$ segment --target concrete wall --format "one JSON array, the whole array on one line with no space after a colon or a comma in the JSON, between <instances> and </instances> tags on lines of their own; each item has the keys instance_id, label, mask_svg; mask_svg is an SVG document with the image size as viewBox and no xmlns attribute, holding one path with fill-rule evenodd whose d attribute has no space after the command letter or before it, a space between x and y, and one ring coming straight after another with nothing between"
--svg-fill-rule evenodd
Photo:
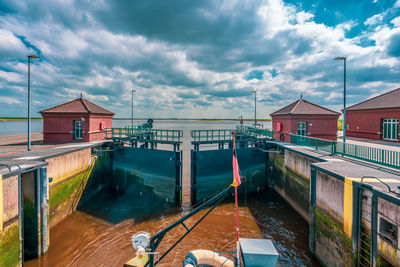
<instances>
[{"instance_id":1,"label":"concrete wall","mask_svg":"<svg viewBox=\"0 0 400 267\"><path fill-rule=\"evenodd\" d=\"M311 174L310 167L311 163L320 162L315 159L298 153L293 151L287 150L286 150L284 154L284 158L285 168L287 168L296 173L296 174L301 176L308 181L310 180Z\"/></svg>"},{"instance_id":2,"label":"concrete wall","mask_svg":"<svg viewBox=\"0 0 400 267\"><path fill-rule=\"evenodd\" d=\"M5 178L0 176L0 266L15 266L20 264L20 248L19 233L18 210L18 177L17 175Z\"/></svg>"},{"instance_id":3,"label":"concrete wall","mask_svg":"<svg viewBox=\"0 0 400 267\"><path fill-rule=\"evenodd\" d=\"M86 182L90 176L91 170L89 163L91 159L91 148L85 148L85 149L46 159L48 163L47 172L47 176L53 178L53 181L49 185L49 206L50 226L53 226L70 214L76 209L76 205L85 187L81 184Z\"/></svg>"},{"instance_id":4,"label":"concrete wall","mask_svg":"<svg viewBox=\"0 0 400 267\"><path fill-rule=\"evenodd\" d=\"M352 249L351 232L349 236L345 231L345 183L325 173L316 170L316 204L315 235L315 255L319 260L319 261L328 266L351 266L352 256ZM346 201L348 202L352 202L352 198Z\"/></svg>"},{"instance_id":5,"label":"concrete wall","mask_svg":"<svg viewBox=\"0 0 400 267\"><path fill-rule=\"evenodd\" d=\"M345 182L322 172L316 172L315 185L316 202L314 212L310 214L311 210L311 164L317 163L322 161L310 156L294 151L286 149L283 154L269 153L268 166L268 177L270 186L282 196L304 219L310 223L310 227L315 227L315 246L314 254L323 265L330 266L351 266L352 260L351 222L349 226L344 223L352 219L347 216L353 211L347 206L347 214L345 203L352 203L352 198L346 198ZM315 216L315 222L312 221L313 213ZM346 232L346 227L351 229Z\"/></svg>"},{"instance_id":6,"label":"concrete wall","mask_svg":"<svg viewBox=\"0 0 400 267\"><path fill-rule=\"evenodd\" d=\"M269 185L283 197L307 222L310 218L309 213L309 194L310 190L309 179L309 166L307 167L307 163L313 161L313 160L302 155L285 149L284 154L269 153L269 157L267 170L267 174Z\"/></svg>"},{"instance_id":7,"label":"concrete wall","mask_svg":"<svg viewBox=\"0 0 400 267\"><path fill-rule=\"evenodd\" d=\"M88 180L91 176L95 161L90 147L75 151L64 153L45 159L47 165L39 160L32 171L29 164L26 170L20 168L15 176L7 172L5 177L0 176L0 266L16 266L21 265L22 251L24 251L24 258L28 259L42 254L48 249L49 241L48 228L56 224L75 210ZM100 177L93 177L92 185L93 191L100 190L100 186L106 186L106 181L111 182L111 153L105 153L97 163L94 174ZM19 206L20 200L23 205L24 216L19 217ZM19 234L20 230L23 234L24 244L23 248ZM19 196L19 179L20 179L22 196ZM19 220L23 219L23 229L20 229ZM53 181L47 185L47 180L51 176ZM103 166L108 164L110 165L107 172Z\"/></svg>"},{"instance_id":8,"label":"concrete wall","mask_svg":"<svg viewBox=\"0 0 400 267\"><path fill-rule=\"evenodd\" d=\"M49 185L51 187L81 172L86 169L89 162L91 158L91 147L85 148L81 150L65 154L58 156L45 159L46 163L48 161L47 172L48 177L52 177L53 181Z\"/></svg>"},{"instance_id":9,"label":"concrete wall","mask_svg":"<svg viewBox=\"0 0 400 267\"><path fill-rule=\"evenodd\" d=\"M396 244L392 244L385 239L378 235L378 246L377 246L379 254L388 262L395 266L400 266L400 250L398 244L400 238L400 234L398 230L395 237L397 241ZM385 220L400 226L400 206L394 204L386 200L379 198L378 201L378 209L380 213L378 216L378 229L381 229L381 218L385 219Z\"/></svg>"},{"instance_id":10,"label":"concrete wall","mask_svg":"<svg viewBox=\"0 0 400 267\"><path fill-rule=\"evenodd\" d=\"M105 188L111 188L113 179L112 180L113 174L113 162L112 151L107 152L101 152L96 158L95 164L88 180L85 187L82 195L79 201L79 205L83 204Z\"/></svg>"}]
</instances>

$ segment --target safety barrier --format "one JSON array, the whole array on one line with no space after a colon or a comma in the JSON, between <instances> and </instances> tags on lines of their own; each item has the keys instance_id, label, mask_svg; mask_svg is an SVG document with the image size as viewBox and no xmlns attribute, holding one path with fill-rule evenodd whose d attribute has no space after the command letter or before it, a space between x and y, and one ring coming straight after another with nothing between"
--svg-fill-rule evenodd
<instances>
[{"instance_id":1,"label":"safety barrier","mask_svg":"<svg viewBox=\"0 0 400 267\"><path fill-rule=\"evenodd\" d=\"M124 128L109 128L105 129L105 139L111 139L124 141L136 141L140 142L161 143L170 144L181 143L181 139L183 136L183 131L181 130L152 129L147 127L128 127Z\"/></svg>"},{"instance_id":2,"label":"safety barrier","mask_svg":"<svg viewBox=\"0 0 400 267\"><path fill-rule=\"evenodd\" d=\"M394 168L400 169L400 151L396 151L372 147L359 145L328 140L316 138L290 134L291 138L291 143L293 144L310 147L318 150L327 152L333 155L339 155L346 156L367 161L375 163Z\"/></svg>"}]
</instances>

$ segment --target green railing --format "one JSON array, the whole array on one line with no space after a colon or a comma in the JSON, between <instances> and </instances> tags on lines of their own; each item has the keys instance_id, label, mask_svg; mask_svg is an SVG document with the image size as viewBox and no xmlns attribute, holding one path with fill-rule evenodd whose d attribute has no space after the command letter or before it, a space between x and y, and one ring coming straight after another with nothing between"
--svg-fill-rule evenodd
<instances>
[{"instance_id":1,"label":"green railing","mask_svg":"<svg viewBox=\"0 0 400 267\"><path fill-rule=\"evenodd\" d=\"M167 143L180 143L183 136L183 130L172 130L156 129L152 129L148 127L126 127L124 128L108 128L104 130L106 139L116 139L130 141L148 142Z\"/></svg>"},{"instance_id":2,"label":"green railing","mask_svg":"<svg viewBox=\"0 0 400 267\"><path fill-rule=\"evenodd\" d=\"M214 143L230 141L232 140L232 129L216 129L212 130L191 130L191 136L194 140L191 142L200 143ZM241 125L236 127L236 137L238 141L242 141L258 139L266 139L264 138L272 139L273 135L272 130L268 129L250 127Z\"/></svg>"},{"instance_id":3,"label":"green railing","mask_svg":"<svg viewBox=\"0 0 400 267\"><path fill-rule=\"evenodd\" d=\"M291 134L291 143L293 144L310 147L318 150L327 152L334 155L339 155L346 156L367 161L395 168L400 169L400 151L395 151L391 150L372 147L359 145L328 140L297 135Z\"/></svg>"},{"instance_id":4,"label":"green railing","mask_svg":"<svg viewBox=\"0 0 400 267\"><path fill-rule=\"evenodd\" d=\"M236 128L237 132L240 133L253 136L253 137L260 138L273 138L273 132L271 129L263 128L257 128L249 126L238 125Z\"/></svg>"},{"instance_id":5,"label":"green railing","mask_svg":"<svg viewBox=\"0 0 400 267\"><path fill-rule=\"evenodd\" d=\"M191 133L191 137L193 138L193 142L217 142L228 141L232 140L232 131L234 130L226 129L221 129L217 130L192 130Z\"/></svg>"}]
</instances>

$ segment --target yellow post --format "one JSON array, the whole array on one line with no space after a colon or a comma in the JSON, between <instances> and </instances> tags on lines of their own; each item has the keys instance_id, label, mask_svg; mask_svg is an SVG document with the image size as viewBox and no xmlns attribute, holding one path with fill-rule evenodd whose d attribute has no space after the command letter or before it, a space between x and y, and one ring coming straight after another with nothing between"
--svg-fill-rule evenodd
<instances>
[{"instance_id":1,"label":"yellow post","mask_svg":"<svg viewBox=\"0 0 400 267\"><path fill-rule=\"evenodd\" d=\"M352 230L352 225L353 217L352 219L353 213L353 189L352 180L349 178L345 178L344 185L344 214L343 216L344 220L343 224L344 228L344 232L351 238Z\"/></svg>"},{"instance_id":2,"label":"yellow post","mask_svg":"<svg viewBox=\"0 0 400 267\"><path fill-rule=\"evenodd\" d=\"M4 231L3 230L3 205L4 207L3 202L3 181L1 173L0 176L0 232Z\"/></svg>"}]
</instances>

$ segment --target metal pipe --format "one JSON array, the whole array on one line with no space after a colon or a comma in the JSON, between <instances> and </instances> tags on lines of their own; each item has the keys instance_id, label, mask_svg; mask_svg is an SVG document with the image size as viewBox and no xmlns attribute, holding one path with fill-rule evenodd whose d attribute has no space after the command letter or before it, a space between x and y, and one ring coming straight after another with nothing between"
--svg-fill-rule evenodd
<instances>
[{"instance_id":1,"label":"metal pipe","mask_svg":"<svg viewBox=\"0 0 400 267\"><path fill-rule=\"evenodd\" d=\"M347 124L346 123L346 62L347 58L345 57L336 57L335 60L343 60L344 62L344 85L343 104L344 105L343 112L343 148L343 152L342 156L344 156L345 152L346 133Z\"/></svg>"},{"instance_id":2,"label":"metal pipe","mask_svg":"<svg viewBox=\"0 0 400 267\"><path fill-rule=\"evenodd\" d=\"M136 93L136 90L132 89L131 104L131 128L132 130L133 131L133 95L135 91ZM134 133L132 132L132 134Z\"/></svg>"},{"instance_id":3,"label":"metal pipe","mask_svg":"<svg viewBox=\"0 0 400 267\"><path fill-rule=\"evenodd\" d=\"M344 118L343 137L343 141L345 144L346 140L346 132L347 128L346 119L346 58L344 58L344 110L343 114ZM345 148L343 150L345 153Z\"/></svg>"},{"instance_id":4,"label":"metal pipe","mask_svg":"<svg viewBox=\"0 0 400 267\"><path fill-rule=\"evenodd\" d=\"M29 55L28 57L28 120L27 124L28 140L27 139L28 145L28 151L32 150L31 149L31 135L30 114L30 59L31 59Z\"/></svg>"},{"instance_id":5,"label":"metal pipe","mask_svg":"<svg viewBox=\"0 0 400 267\"><path fill-rule=\"evenodd\" d=\"M28 134L27 147L29 152L31 149L31 125L30 123L31 119L30 104L31 100L30 83L30 64L31 58L39 58L38 56L34 55L30 55L26 56L28 57L28 116L27 129Z\"/></svg>"},{"instance_id":6,"label":"metal pipe","mask_svg":"<svg viewBox=\"0 0 400 267\"><path fill-rule=\"evenodd\" d=\"M253 90L252 92L254 93L254 103L255 101L254 110L254 126L255 128L257 124L256 115L256 96L257 90Z\"/></svg>"}]
</instances>

